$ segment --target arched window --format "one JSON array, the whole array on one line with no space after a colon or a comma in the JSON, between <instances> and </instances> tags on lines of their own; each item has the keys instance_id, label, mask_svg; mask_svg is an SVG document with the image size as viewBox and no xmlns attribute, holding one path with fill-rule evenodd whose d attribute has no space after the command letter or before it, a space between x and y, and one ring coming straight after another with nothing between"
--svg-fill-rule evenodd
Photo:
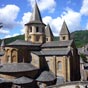
<instances>
[{"instance_id":1,"label":"arched window","mask_svg":"<svg viewBox=\"0 0 88 88\"><path fill-rule=\"evenodd\" d=\"M63 40L65 40L65 36L63 36Z\"/></svg>"},{"instance_id":2,"label":"arched window","mask_svg":"<svg viewBox=\"0 0 88 88\"><path fill-rule=\"evenodd\" d=\"M32 32L32 27L30 27L30 32Z\"/></svg>"},{"instance_id":3,"label":"arched window","mask_svg":"<svg viewBox=\"0 0 88 88\"><path fill-rule=\"evenodd\" d=\"M8 54L7 59L7 63L11 63L11 58Z\"/></svg>"},{"instance_id":4,"label":"arched window","mask_svg":"<svg viewBox=\"0 0 88 88\"><path fill-rule=\"evenodd\" d=\"M39 32L39 27L36 27L36 32Z\"/></svg>"},{"instance_id":5,"label":"arched window","mask_svg":"<svg viewBox=\"0 0 88 88\"><path fill-rule=\"evenodd\" d=\"M62 69L62 63L63 62L59 61L57 67L60 72Z\"/></svg>"},{"instance_id":6,"label":"arched window","mask_svg":"<svg viewBox=\"0 0 88 88\"><path fill-rule=\"evenodd\" d=\"M17 57L16 59L17 52L14 48L11 53L12 57L11 55L12 59L12 63L15 62L17 62Z\"/></svg>"}]
</instances>

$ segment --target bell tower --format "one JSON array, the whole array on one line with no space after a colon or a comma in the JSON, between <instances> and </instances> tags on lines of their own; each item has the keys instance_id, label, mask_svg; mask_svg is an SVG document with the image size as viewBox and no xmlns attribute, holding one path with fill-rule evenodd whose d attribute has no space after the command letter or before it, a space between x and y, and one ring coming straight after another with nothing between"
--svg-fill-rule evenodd
<instances>
[{"instance_id":1,"label":"bell tower","mask_svg":"<svg viewBox=\"0 0 88 88\"><path fill-rule=\"evenodd\" d=\"M60 33L60 41L65 41L70 40L70 33L67 26L65 21L64 20Z\"/></svg>"},{"instance_id":2,"label":"bell tower","mask_svg":"<svg viewBox=\"0 0 88 88\"><path fill-rule=\"evenodd\" d=\"M28 41L35 43L44 43L45 41L45 25L42 21L41 15L38 7L37 3L35 2L34 10L33 10L30 20L26 25L25 23L25 41L27 41L30 42Z\"/></svg>"}]
</instances>

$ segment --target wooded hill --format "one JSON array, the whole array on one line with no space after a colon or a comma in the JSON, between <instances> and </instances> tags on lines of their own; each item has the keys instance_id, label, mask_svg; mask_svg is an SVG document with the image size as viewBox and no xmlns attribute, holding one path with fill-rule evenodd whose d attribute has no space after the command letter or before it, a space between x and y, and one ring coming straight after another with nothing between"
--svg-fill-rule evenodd
<instances>
[{"instance_id":1,"label":"wooded hill","mask_svg":"<svg viewBox=\"0 0 88 88\"><path fill-rule=\"evenodd\" d=\"M81 31L76 31L71 33L71 38L74 39L77 47L81 47L88 43L88 30L79 30ZM12 42L18 39L24 40L24 35L19 35L15 37L7 38L5 40L5 44L11 43ZM58 41L59 39L59 37L54 37L54 41ZM0 39L0 43L1 45L1 41Z\"/></svg>"}]
</instances>

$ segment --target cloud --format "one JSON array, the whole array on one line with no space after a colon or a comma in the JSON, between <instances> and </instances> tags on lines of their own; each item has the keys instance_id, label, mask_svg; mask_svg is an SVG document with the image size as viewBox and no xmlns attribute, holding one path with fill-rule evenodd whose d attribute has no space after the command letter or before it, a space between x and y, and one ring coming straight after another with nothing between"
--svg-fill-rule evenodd
<instances>
[{"instance_id":1,"label":"cloud","mask_svg":"<svg viewBox=\"0 0 88 88\"><path fill-rule=\"evenodd\" d=\"M2 29L4 28L0 28L0 34L8 34L11 33L7 30Z\"/></svg>"},{"instance_id":2,"label":"cloud","mask_svg":"<svg viewBox=\"0 0 88 88\"><path fill-rule=\"evenodd\" d=\"M63 11L63 15L62 13L61 17L64 21L65 20L71 32L72 31L79 30L81 27L80 23L81 21L81 14L79 12L75 12L75 11L69 8L68 7L64 13Z\"/></svg>"},{"instance_id":3,"label":"cloud","mask_svg":"<svg viewBox=\"0 0 88 88\"><path fill-rule=\"evenodd\" d=\"M83 15L87 16L88 14L88 0L83 0L82 6L80 10L80 13Z\"/></svg>"},{"instance_id":4,"label":"cloud","mask_svg":"<svg viewBox=\"0 0 88 88\"><path fill-rule=\"evenodd\" d=\"M18 6L14 5L7 5L4 7L0 8L0 21L3 23L4 29L12 29L19 24L18 23L18 22L15 21L20 10L20 8Z\"/></svg>"},{"instance_id":5,"label":"cloud","mask_svg":"<svg viewBox=\"0 0 88 88\"><path fill-rule=\"evenodd\" d=\"M28 12L24 13L24 14L22 18L21 24L23 25L29 22L30 20L31 12Z\"/></svg>"},{"instance_id":6,"label":"cloud","mask_svg":"<svg viewBox=\"0 0 88 88\"><path fill-rule=\"evenodd\" d=\"M47 24L49 23L53 32L55 36L58 36L62 26L64 20L65 20L70 32L81 29L81 24L80 26L81 18L81 14L72 10L72 9L67 8L61 15L62 16L59 16L53 19L52 17L48 16L44 17L43 20L44 23Z\"/></svg>"},{"instance_id":7,"label":"cloud","mask_svg":"<svg viewBox=\"0 0 88 88\"><path fill-rule=\"evenodd\" d=\"M22 26L21 33L23 34L25 30L24 29L24 24L28 23L30 21L31 13L32 12L27 12L26 14L25 12L22 18L22 21L20 23Z\"/></svg>"},{"instance_id":8,"label":"cloud","mask_svg":"<svg viewBox=\"0 0 88 88\"><path fill-rule=\"evenodd\" d=\"M8 38L18 36L19 34L20 33L16 33L12 35L8 34L3 38Z\"/></svg>"},{"instance_id":9,"label":"cloud","mask_svg":"<svg viewBox=\"0 0 88 88\"><path fill-rule=\"evenodd\" d=\"M55 0L37 0L38 5L40 10L42 11L47 10L50 12L53 12L55 10L56 2ZM28 0L30 3L32 7L33 7L33 6L35 2L35 0Z\"/></svg>"}]
</instances>

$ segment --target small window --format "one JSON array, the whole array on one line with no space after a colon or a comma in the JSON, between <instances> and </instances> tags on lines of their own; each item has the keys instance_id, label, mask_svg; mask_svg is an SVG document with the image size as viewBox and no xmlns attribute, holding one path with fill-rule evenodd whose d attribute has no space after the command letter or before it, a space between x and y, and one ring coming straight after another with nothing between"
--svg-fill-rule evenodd
<instances>
[{"instance_id":1,"label":"small window","mask_svg":"<svg viewBox=\"0 0 88 88\"><path fill-rule=\"evenodd\" d=\"M30 32L32 32L32 27L30 27Z\"/></svg>"},{"instance_id":2,"label":"small window","mask_svg":"<svg viewBox=\"0 0 88 88\"><path fill-rule=\"evenodd\" d=\"M39 32L39 28L37 26L36 28L36 32Z\"/></svg>"},{"instance_id":3,"label":"small window","mask_svg":"<svg viewBox=\"0 0 88 88\"><path fill-rule=\"evenodd\" d=\"M46 38L46 41L48 41L48 38Z\"/></svg>"},{"instance_id":4,"label":"small window","mask_svg":"<svg viewBox=\"0 0 88 88\"><path fill-rule=\"evenodd\" d=\"M62 69L62 62L60 60L58 63L58 70L61 71Z\"/></svg>"},{"instance_id":5,"label":"small window","mask_svg":"<svg viewBox=\"0 0 88 88\"><path fill-rule=\"evenodd\" d=\"M63 40L65 40L65 36L63 36Z\"/></svg>"}]
</instances>

